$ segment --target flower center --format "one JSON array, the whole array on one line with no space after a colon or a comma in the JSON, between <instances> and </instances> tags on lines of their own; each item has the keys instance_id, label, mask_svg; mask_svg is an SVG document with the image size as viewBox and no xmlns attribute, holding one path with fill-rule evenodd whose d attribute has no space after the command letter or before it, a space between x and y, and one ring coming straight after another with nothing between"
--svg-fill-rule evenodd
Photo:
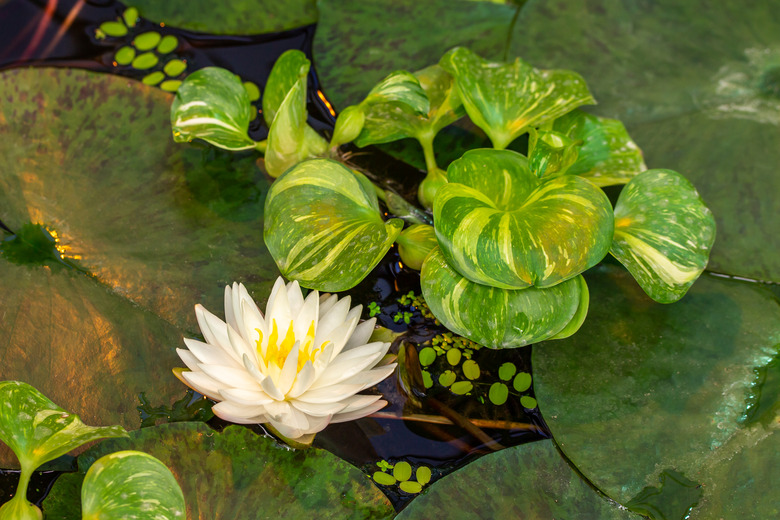
<instances>
[{"instance_id":1,"label":"flower center","mask_svg":"<svg viewBox=\"0 0 780 520\"><path fill-rule=\"evenodd\" d=\"M264 359L267 364L273 363L281 369L284 365L289 355L296 344L296 339L292 320L282 340L279 341L280 336L276 321L277 320L273 320L272 327L272 331L268 338L268 343L265 349L265 355L263 355L262 345L264 337L261 329L256 329L259 334L259 338L256 343L258 354ZM315 334L315 323L312 321L305 336L298 344L298 353L297 370L299 373L307 361L311 361L313 363L316 357L328 342L324 342L319 348L314 349L313 345Z\"/></svg>"}]
</instances>

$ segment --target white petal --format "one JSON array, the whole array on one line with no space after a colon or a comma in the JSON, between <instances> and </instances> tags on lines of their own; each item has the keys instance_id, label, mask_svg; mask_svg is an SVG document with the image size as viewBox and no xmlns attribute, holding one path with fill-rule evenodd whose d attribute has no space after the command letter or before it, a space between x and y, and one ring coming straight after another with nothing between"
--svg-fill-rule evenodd
<instances>
[{"instance_id":1,"label":"white petal","mask_svg":"<svg viewBox=\"0 0 780 520\"><path fill-rule=\"evenodd\" d=\"M207 343L213 346L219 347L232 356L235 357L234 351L230 344L227 332L227 327L226 323L204 308L201 304L195 305L196 317L203 335ZM236 358L235 361L240 361L240 358Z\"/></svg>"},{"instance_id":2,"label":"white petal","mask_svg":"<svg viewBox=\"0 0 780 520\"><path fill-rule=\"evenodd\" d=\"M183 361L189 370L194 371L200 371L198 365L200 362L189 350L177 348L177 352L182 361Z\"/></svg>"},{"instance_id":3,"label":"white petal","mask_svg":"<svg viewBox=\"0 0 780 520\"><path fill-rule=\"evenodd\" d=\"M359 394L348 398L347 398L341 402L347 405L339 414L343 414L361 409L372 405L382 398L382 395L373 395Z\"/></svg>"},{"instance_id":4,"label":"white petal","mask_svg":"<svg viewBox=\"0 0 780 520\"><path fill-rule=\"evenodd\" d=\"M280 421L283 416L291 413L291 406L289 402L285 401L274 401L265 405L264 404L265 413L271 418L275 420Z\"/></svg>"},{"instance_id":5,"label":"white petal","mask_svg":"<svg viewBox=\"0 0 780 520\"><path fill-rule=\"evenodd\" d=\"M341 384L333 385L314 390L307 391L297 398L298 401L317 404L324 403L339 402L346 398L355 394L364 388L364 380L353 383Z\"/></svg>"},{"instance_id":6,"label":"white petal","mask_svg":"<svg viewBox=\"0 0 780 520\"><path fill-rule=\"evenodd\" d=\"M239 368L240 366L233 357L219 347L213 346L193 339L185 338L184 341L190 352L202 363L229 366Z\"/></svg>"},{"instance_id":7,"label":"white petal","mask_svg":"<svg viewBox=\"0 0 780 520\"><path fill-rule=\"evenodd\" d=\"M242 360L245 355L248 355L250 359L257 359L257 350L246 341L233 326L229 325L227 327L228 337L232 348L237 357Z\"/></svg>"},{"instance_id":8,"label":"white petal","mask_svg":"<svg viewBox=\"0 0 780 520\"><path fill-rule=\"evenodd\" d=\"M349 312L351 299L349 295L335 302L329 311L323 314L320 310L320 319L318 324L316 345L320 345L335 328L340 326L345 322Z\"/></svg>"},{"instance_id":9,"label":"white petal","mask_svg":"<svg viewBox=\"0 0 780 520\"><path fill-rule=\"evenodd\" d=\"M368 406L349 412L337 414L331 419L331 423L339 423L358 419L371 414L381 409L388 404L386 400L380 400Z\"/></svg>"},{"instance_id":10,"label":"white petal","mask_svg":"<svg viewBox=\"0 0 780 520\"><path fill-rule=\"evenodd\" d=\"M369 340L375 329L376 318L371 318L357 325L351 336L344 347L343 351L349 350L356 347L366 344Z\"/></svg>"},{"instance_id":11,"label":"white petal","mask_svg":"<svg viewBox=\"0 0 780 520\"><path fill-rule=\"evenodd\" d=\"M270 294L266 305L266 309L265 316L268 317L271 306L276 297L277 293L286 285L283 279L280 275L276 280Z\"/></svg>"},{"instance_id":12,"label":"white petal","mask_svg":"<svg viewBox=\"0 0 780 520\"><path fill-rule=\"evenodd\" d=\"M322 373L329 364L333 354L334 347L334 343L328 343L316 357L314 361L313 365L315 372L315 377Z\"/></svg>"},{"instance_id":13,"label":"white petal","mask_svg":"<svg viewBox=\"0 0 780 520\"><path fill-rule=\"evenodd\" d=\"M238 331L247 342L256 345L260 337L258 330L263 334L264 338L270 334L267 325L262 317L259 310L253 302L241 301L241 308L244 324L243 330ZM263 356L265 352L265 348L261 348L259 353ZM267 345L267 340L264 344Z\"/></svg>"},{"instance_id":14,"label":"white petal","mask_svg":"<svg viewBox=\"0 0 780 520\"><path fill-rule=\"evenodd\" d=\"M302 368L301 371L297 374L295 382L290 391L286 393L288 398L295 398L307 391L315 380L315 375L316 375L314 367L311 361L307 361Z\"/></svg>"},{"instance_id":15,"label":"white petal","mask_svg":"<svg viewBox=\"0 0 780 520\"><path fill-rule=\"evenodd\" d=\"M319 317L321 318L332 309L332 307L336 304L338 300L338 296L334 294L324 293L319 296Z\"/></svg>"},{"instance_id":16,"label":"white petal","mask_svg":"<svg viewBox=\"0 0 780 520\"><path fill-rule=\"evenodd\" d=\"M327 403L310 403L294 400L291 403L293 407L308 415L312 416L321 417L335 414L342 411L346 407L346 403L341 402Z\"/></svg>"},{"instance_id":17,"label":"white petal","mask_svg":"<svg viewBox=\"0 0 780 520\"><path fill-rule=\"evenodd\" d=\"M378 342L366 345L341 354L319 375L311 387L312 390L338 383L359 373L370 367L373 367L384 355L387 343Z\"/></svg>"},{"instance_id":18,"label":"white petal","mask_svg":"<svg viewBox=\"0 0 780 520\"><path fill-rule=\"evenodd\" d=\"M296 338L303 342L313 322L315 331L316 332L318 326L319 314L319 299L317 295L317 291L312 291L306 298L298 313L294 314L293 322L294 324L294 333Z\"/></svg>"},{"instance_id":19,"label":"white petal","mask_svg":"<svg viewBox=\"0 0 780 520\"><path fill-rule=\"evenodd\" d=\"M365 374L367 382L364 385L363 389L365 389L376 385L388 377L394 372L397 365L396 363L386 365L377 367L371 370L363 372L349 379L344 381L344 383L350 382L352 380L358 378L358 376Z\"/></svg>"},{"instance_id":20,"label":"white petal","mask_svg":"<svg viewBox=\"0 0 780 520\"><path fill-rule=\"evenodd\" d=\"M264 405L272 401L272 398L260 390L252 390L240 388L229 388L220 390L220 394L224 400L228 400L242 405L253 406Z\"/></svg>"},{"instance_id":21,"label":"white petal","mask_svg":"<svg viewBox=\"0 0 780 520\"><path fill-rule=\"evenodd\" d=\"M258 385L256 380L242 368L236 368L218 365L209 365L202 363L198 365L204 373L219 383L223 387L241 387L251 389L256 389Z\"/></svg>"},{"instance_id":22,"label":"white petal","mask_svg":"<svg viewBox=\"0 0 780 520\"><path fill-rule=\"evenodd\" d=\"M257 363L254 362L249 356L245 355L243 358L243 364L249 375L253 377L258 384L262 382L267 376L262 373L258 367Z\"/></svg>"},{"instance_id":23,"label":"white petal","mask_svg":"<svg viewBox=\"0 0 780 520\"><path fill-rule=\"evenodd\" d=\"M222 386L216 381L202 372L198 371L194 371L188 372L186 371L181 373L181 375L192 389L214 400L221 400L219 392Z\"/></svg>"},{"instance_id":24,"label":"white petal","mask_svg":"<svg viewBox=\"0 0 780 520\"><path fill-rule=\"evenodd\" d=\"M237 313L240 313L240 307L236 305L237 294L236 293L237 283L234 282L232 286L225 286L224 299L225 320L227 324L237 329Z\"/></svg>"},{"instance_id":25,"label":"white petal","mask_svg":"<svg viewBox=\"0 0 780 520\"><path fill-rule=\"evenodd\" d=\"M331 331L327 336L323 337L323 341L329 341L334 345L334 349L330 359L333 360L343 349L349 337L353 334L358 322L358 318L353 318ZM319 347L320 344L315 339L315 346Z\"/></svg>"},{"instance_id":26,"label":"white petal","mask_svg":"<svg viewBox=\"0 0 780 520\"><path fill-rule=\"evenodd\" d=\"M261 386L263 390L267 394L274 399L278 401L283 401L285 396L279 390L274 383L272 377L267 377L262 381Z\"/></svg>"},{"instance_id":27,"label":"white petal","mask_svg":"<svg viewBox=\"0 0 780 520\"><path fill-rule=\"evenodd\" d=\"M278 279L271 297L268 302L266 314L266 321L269 330L272 330L273 322L276 321L279 333L281 335L285 334L292 318L290 311L288 297L288 292L286 286L282 283L280 286Z\"/></svg>"},{"instance_id":28,"label":"white petal","mask_svg":"<svg viewBox=\"0 0 780 520\"><path fill-rule=\"evenodd\" d=\"M296 378L300 344L297 340L293 347L285 360L285 362L278 379L275 380L276 386L281 393L285 395L290 391Z\"/></svg>"},{"instance_id":29,"label":"white petal","mask_svg":"<svg viewBox=\"0 0 780 520\"><path fill-rule=\"evenodd\" d=\"M350 309L345 320L345 321L349 320L353 318L357 318L357 320L359 320L362 314L362 308L363 310L362 304L360 304Z\"/></svg>"},{"instance_id":30,"label":"white petal","mask_svg":"<svg viewBox=\"0 0 780 520\"><path fill-rule=\"evenodd\" d=\"M298 282L297 280L287 284L286 288L287 292L288 307L290 312L291 317L297 316L304 303L303 296Z\"/></svg>"},{"instance_id":31,"label":"white petal","mask_svg":"<svg viewBox=\"0 0 780 520\"><path fill-rule=\"evenodd\" d=\"M261 406L249 406L241 405L228 401L223 401L212 406L212 411L219 417L227 421L240 424L251 424L255 423L255 418L259 415L264 415L264 408Z\"/></svg>"}]
</instances>

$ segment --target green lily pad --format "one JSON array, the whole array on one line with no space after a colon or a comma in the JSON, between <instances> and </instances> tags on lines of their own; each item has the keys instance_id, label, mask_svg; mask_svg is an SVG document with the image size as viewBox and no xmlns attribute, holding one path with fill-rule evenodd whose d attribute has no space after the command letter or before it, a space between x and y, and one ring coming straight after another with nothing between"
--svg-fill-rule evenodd
<instances>
[{"instance_id":1,"label":"green lily pad","mask_svg":"<svg viewBox=\"0 0 780 520\"><path fill-rule=\"evenodd\" d=\"M704 204L694 187L682 176L672 170L648 170L631 180L621 193L615 208L615 235L610 252L626 266L648 295L658 302L669 303L679 300L704 270L715 238L715 221L711 212Z\"/></svg>"},{"instance_id":2,"label":"green lily pad","mask_svg":"<svg viewBox=\"0 0 780 520\"><path fill-rule=\"evenodd\" d=\"M780 211L780 180L776 166L780 161L780 98L776 96L777 68L780 64L780 2L774 0L745 7L745 3L734 0L719 3L716 10L703 0L680 2L668 0L639 5L620 4L597 0L581 2L530 0L522 10L513 37L513 53L541 66L575 68L582 73L599 104L592 112L621 119L636 142L644 150L646 163L653 168L669 168L681 173L692 182L716 217L719 239L714 247L708 269L748 278L780 282L780 235L776 219Z\"/></svg>"},{"instance_id":3,"label":"green lily pad","mask_svg":"<svg viewBox=\"0 0 780 520\"><path fill-rule=\"evenodd\" d=\"M201 139L215 146L229 150L241 150L255 148L255 143L248 135L249 124L254 115L249 96L239 77L227 70L217 67L207 67L190 73L179 88L170 110L173 137L176 142L189 142L196 138Z\"/></svg>"},{"instance_id":4,"label":"green lily pad","mask_svg":"<svg viewBox=\"0 0 780 520\"><path fill-rule=\"evenodd\" d=\"M471 120L488 135L495 148L504 149L517 137L527 132L529 127L543 125L584 104L596 104L581 76L575 72L567 70L546 70L536 69L519 58L506 64L487 61L466 48L458 47L450 51L441 58L440 65L452 75L463 105Z\"/></svg>"},{"instance_id":5,"label":"green lily pad","mask_svg":"<svg viewBox=\"0 0 780 520\"><path fill-rule=\"evenodd\" d=\"M385 255L403 227L403 221L394 218L384 223L380 215L377 197L372 185L362 174L352 171L342 164L328 159L315 159L300 163L274 182L266 199L264 236L266 244L282 273L289 279L298 280L302 286L332 292L347 290L361 281Z\"/></svg>"},{"instance_id":6,"label":"green lily pad","mask_svg":"<svg viewBox=\"0 0 780 520\"><path fill-rule=\"evenodd\" d=\"M642 517L625 510L596 492L566 463L549 439L507 449L487 455L435 482L426 493L418 497L397 516L399 520L442 518L460 518L492 520L496 519L525 518L533 519L574 518L607 520L614 519L638 520Z\"/></svg>"},{"instance_id":7,"label":"green lily pad","mask_svg":"<svg viewBox=\"0 0 780 520\"><path fill-rule=\"evenodd\" d=\"M440 249L434 248L423 263L421 274L421 286L423 295L434 316L449 329L482 345L492 348L514 348L552 338L565 329L570 336L578 328L587 309L587 287L581 275L548 288L531 287L518 290L510 290L474 283L463 277L449 265ZM579 311L584 302L585 312Z\"/></svg>"},{"instance_id":8,"label":"green lily pad","mask_svg":"<svg viewBox=\"0 0 780 520\"><path fill-rule=\"evenodd\" d=\"M59 520L79 518L78 496L84 474L103 455L129 449L143 451L157 458L172 470L183 490L187 511L186 518L277 518L369 519L392 518L393 510L386 498L359 470L326 451L315 448L291 451L242 427L230 426L219 434L202 423L176 423L144 429L131 433L131 438L118 442L104 442L79 456L79 473L64 475L58 479L43 505L47 518Z\"/></svg>"},{"instance_id":9,"label":"green lily pad","mask_svg":"<svg viewBox=\"0 0 780 520\"><path fill-rule=\"evenodd\" d=\"M314 58L324 89L335 106L341 108L359 103L374 85L394 70L419 70L437 63L443 54L455 45L468 46L480 54L492 59L501 59L515 7L477 2L441 0L381 0L369 2L358 0L319 0L318 5L320 16L314 42ZM388 23L400 20L404 23Z\"/></svg>"},{"instance_id":10,"label":"green lily pad","mask_svg":"<svg viewBox=\"0 0 780 520\"><path fill-rule=\"evenodd\" d=\"M247 35L281 31L315 23L317 19L316 0L288 0L281 2L270 0L232 0L218 4L205 0L171 0L164 2L153 0L131 0L130 4L138 8L142 16L150 20L175 27L214 34Z\"/></svg>"},{"instance_id":11,"label":"green lily pad","mask_svg":"<svg viewBox=\"0 0 780 520\"><path fill-rule=\"evenodd\" d=\"M567 458L599 489L623 505L647 502L647 487L657 486L662 473L673 471L702 486L703 496L689 518L701 519L738 517L748 519L773 518L780 510L780 499L774 489L780 476L778 421L745 424L756 393L755 369L769 365L777 357L780 340L780 307L775 297L761 286L704 275L681 301L671 305L657 305L644 294L625 270L606 264L585 274L592 294L590 318L579 333L569 339L538 345L533 350L534 388L542 414Z\"/></svg>"},{"instance_id":12,"label":"green lily pad","mask_svg":"<svg viewBox=\"0 0 780 520\"><path fill-rule=\"evenodd\" d=\"M185 514L185 505L183 493L171 471L159 460L145 453L128 450L111 453L101 458L92 465L84 478L81 495L82 499L82 518L106 520L122 520L139 516L153 518L178 518Z\"/></svg>"},{"instance_id":13,"label":"green lily pad","mask_svg":"<svg viewBox=\"0 0 780 520\"><path fill-rule=\"evenodd\" d=\"M72 70L22 69L0 73L0 88L7 101L0 109L0 190L0 220L17 233L30 223L44 223L54 236L59 257L23 266L0 253L0 328L2 332L0 378L25 381L89 424L120 424L129 430L140 426L136 396L145 391L155 405L170 404L185 392L169 371L180 362L175 352L183 337L199 333L192 306L199 302L212 309L222 306L225 285L240 280L262 301L278 273L262 241L262 211L267 184L250 156L171 142L168 111L172 96L123 78ZM12 466L7 452L0 459L3 468Z\"/></svg>"},{"instance_id":14,"label":"green lily pad","mask_svg":"<svg viewBox=\"0 0 780 520\"><path fill-rule=\"evenodd\" d=\"M604 258L612 242L613 216L611 204L603 192L591 183L576 176L562 176L547 181L536 177L530 170L526 157L512 151L483 149L470 151L449 166L447 174L450 181L439 189L434 201L434 225L439 244L448 263L460 273L473 282L509 289L517 289L530 286L549 287L578 275Z\"/></svg>"}]
</instances>

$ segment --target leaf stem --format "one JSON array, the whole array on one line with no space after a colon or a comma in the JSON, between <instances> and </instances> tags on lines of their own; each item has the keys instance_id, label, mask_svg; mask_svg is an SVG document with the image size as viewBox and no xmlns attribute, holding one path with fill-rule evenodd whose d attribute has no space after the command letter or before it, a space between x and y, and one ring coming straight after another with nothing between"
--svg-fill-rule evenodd
<instances>
[{"instance_id":1,"label":"leaf stem","mask_svg":"<svg viewBox=\"0 0 780 520\"><path fill-rule=\"evenodd\" d=\"M428 173L438 169L435 158L433 143L434 135L430 132L416 136L423 149L426 165Z\"/></svg>"}]
</instances>

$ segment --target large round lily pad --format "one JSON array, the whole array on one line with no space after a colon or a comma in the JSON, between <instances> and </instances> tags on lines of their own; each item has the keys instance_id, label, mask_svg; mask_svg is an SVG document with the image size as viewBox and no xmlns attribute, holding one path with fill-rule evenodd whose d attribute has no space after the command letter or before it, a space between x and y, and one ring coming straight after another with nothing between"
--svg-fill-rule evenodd
<instances>
[{"instance_id":1,"label":"large round lily pad","mask_svg":"<svg viewBox=\"0 0 780 520\"><path fill-rule=\"evenodd\" d=\"M292 451L243 427L231 426L219 434L202 423L175 423L139 430L120 442L104 442L79 456L79 472L61 476L43 505L48 520L80 519L79 495L82 481L89 467L104 454L130 449L146 452L160 460L170 468L184 492L188 519L208 518L253 519L303 519L307 518L357 520L392 518L394 511L388 500L362 472L328 452L318 449Z\"/></svg>"},{"instance_id":2,"label":"large round lily pad","mask_svg":"<svg viewBox=\"0 0 780 520\"><path fill-rule=\"evenodd\" d=\"M478 520L511 519L533 519L574 518L607 520L614 519L639 520L639 516L625 510L601 495L571 469L556 449L552 441L546 440L507 449L488 455L449 475L436 482L426 493L416 499L397 517L401 519L420 519L443 518Z\"/></svg>"},{"instance_id":3,"label":"large round lily pad","mask_svg":"<svg viewBox=\"0 0 780 520\"><path fill-rule=\"evenodd\" d=\"M138 427L137 395L144 390L153 404L170 403L184 391L169 372L178 363L175 351L183 335L198 334L193 306L200 302L208 308L221 308L224 285L241 280L262 300L278 273L262 241L262 210L267 186L251 155L234 155L172 142L169 119L170 95L130 80L80 71L31 69L0 73L0 220L19 236L44 224L56 238L56 246L31 265L11 242L12 234L1 230L0 296L0 379L17 379L31 384L67 410L79 414L87 424ZM4 455L0 462L5 467L12 460Z\"/></svg>"},{"instance_id":4,"label":"large round lily pad","mask_svg":"<svg viewBox=\"0 0 780 520\"><path fill-rule=\"evenodd\" d=\"M780 508L776 487L780 474L780 438L778 434L776 370L780 335L780 307L775 297L762 286L705 275L675 304L659 306L646 297L627 272L615 266L602 266L585 274L592 295L589 316L579 333L567 339L535 346L533 356L536 395L543 414L563 452L582 473L602 491L624 505L646 503L662 476L666 481L659 494L666 503L682 493L692 498L678 512L681 518L696 503L690 518L732 518L759 519L776 517ZM690 485L673 484L677 481L702 486L699 492L690 495ZM771 375L765 370L771 364Z\"/></svg>"},{"instance_id":5,"label":"large round lily pad","mask_svg":"<svg viewBox=\"0 0 780 520\"><path fill-rule=\"evenodd\" d=\"M734 0L719 2L716 8L704 0L682 2L671 0L641 3L625 3L596 0L573 2L562 0L530 0L522 10L514 32L512 52L538 67L570 68L582 73L599 104L594 110L597 114L622 119L637 144L643 149L648 167L674 169L690 179L716 217L719 238L713 249L709 269L750 278L780 281L780 237L778 230L780 179L775 169L780 160L780 96L780 1L746 3Z\"/></svg>"}]
</instances>

